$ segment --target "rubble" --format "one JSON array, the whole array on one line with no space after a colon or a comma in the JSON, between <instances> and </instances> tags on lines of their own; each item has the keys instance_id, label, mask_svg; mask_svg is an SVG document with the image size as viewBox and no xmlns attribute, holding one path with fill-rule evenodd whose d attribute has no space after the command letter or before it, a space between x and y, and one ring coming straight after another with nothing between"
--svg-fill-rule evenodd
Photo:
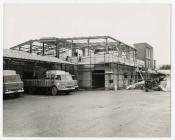
<instances>
[{"instance_id":1,"label":"rubble","mask_svg":"<svg viewBox=\"0 0 175 140\"><path fill-rule=\"evenodd\" d=\"M165 71L167 72L159 70L158 72L154 73L154 76L150 79L143 80L139 82L132 84L126 87L127 90L134 89L145 89L145 91L153 90L154 91L170 91L170 70L169 72Z\"/></svg>"},{"instance_id":2,"label":"rubble","mask_svg":"<svg viewBox=\"0 0 175 140\"><path fill-rule=\"evenodd\" d=\"M125 88L129 90L130 89L136 89L141 88L142 89L144 87L145 81L140 81L142 82L138 82L128 86Z\"/></svg>"}]
</instances>

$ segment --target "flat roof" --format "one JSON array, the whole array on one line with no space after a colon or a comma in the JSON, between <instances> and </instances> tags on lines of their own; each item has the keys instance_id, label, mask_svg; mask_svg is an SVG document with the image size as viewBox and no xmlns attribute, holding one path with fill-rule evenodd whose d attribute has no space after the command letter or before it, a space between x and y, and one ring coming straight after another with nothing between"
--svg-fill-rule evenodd
<instances>
[{"instance_id":1,"label":"flat roof","mask_svg":"<svg viewBox=\"0 0 175 140\"><path fill-rule=\"evenodd\" d=\"M43 56L35 54L32 54L27 52L14 50L8 49L3 49L3 57L12 58L22 59L29 60L39 61L50 62L57 63L70 64L74 64L69 62L68 62L55 57L47 56Z\"/></svg>"},{"instance_id":2,"label":"flat roof","mask_svg":"<svg viewBox=\"0 0 175 140\"><path fill-rule=\"evenodd\" d=\"M142 43L135 43L134 46L137 47L147 47L153 49L153 45L152 47L149 43L145 42L140 42ZM143 45L145 46L142 46Z\"/></svg>"}]
</instances>

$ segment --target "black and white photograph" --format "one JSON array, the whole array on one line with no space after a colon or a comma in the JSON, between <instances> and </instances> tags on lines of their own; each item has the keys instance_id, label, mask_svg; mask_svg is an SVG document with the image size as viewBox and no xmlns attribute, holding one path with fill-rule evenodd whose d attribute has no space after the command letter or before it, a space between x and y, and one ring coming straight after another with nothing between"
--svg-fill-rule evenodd
<instances>
[{"instance_id":1,"label":"black and white photograph","mask_svg":"<svg viewBox=\"0 0 175 140\"><path fill-rule=\"evenodd\" d=\"M10 3L3 2L3 33L2 60L2 87L1 91L2 99L2 137L94 137L142 137L147 138L152 137L171 138L171 56L172 4L170 3L108 3L78 3L74 2L70 3L44 3L40 2L36 3L25 3L20 2L14 3Z\"/></svg>"}]
</instances>

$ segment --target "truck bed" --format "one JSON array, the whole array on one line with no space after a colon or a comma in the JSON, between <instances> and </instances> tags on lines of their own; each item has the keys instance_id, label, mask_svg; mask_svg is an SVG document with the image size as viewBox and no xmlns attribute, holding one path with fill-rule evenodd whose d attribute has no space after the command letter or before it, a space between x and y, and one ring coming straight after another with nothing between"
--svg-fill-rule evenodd
<instances>
[{"instance_id":1,"label":"truck bed","mask_svg":"<svg viewBox=\"0 0 175 140\"><path fill-rule=\"evenodd\" d=\"M52 86L52 82L54 82L50 79L26 79L28 80L24 80L24 86L28 87L32 86L30 87L51 87Z\"/></svg>"}]
</instances>

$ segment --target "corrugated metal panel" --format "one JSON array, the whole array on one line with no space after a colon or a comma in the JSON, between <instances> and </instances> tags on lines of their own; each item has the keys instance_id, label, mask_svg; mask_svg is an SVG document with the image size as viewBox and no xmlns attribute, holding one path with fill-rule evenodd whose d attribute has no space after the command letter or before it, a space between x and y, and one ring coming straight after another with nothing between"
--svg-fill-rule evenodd
<instances>
[{"instance_id":1,"label":"corrugated metal panel","mask_svg":"<svg viewBox=\"0 0 175 140\"><path fill-rule=\"evenodd\" d=\"M23 81L25 82L25 86L29 86L42 87L49 87L53 84L52 83L50 79L31 79Z\"/></svg>"},{"instance_id":2,"label":"corrugated metal panel","mask_svg":"<svg viewBox=\"0 0 175 140\"><path fill-rule=\"evenodd\" d=\"M61 63L70 64L74 64L66 61L64 61L55 57L46 56L42 56L34 54L31 54L26 52L14 50L7 49L3 49L3 57L15 58L22 59L35 60L49 62Z\"/></svg>"}]
</instances>

